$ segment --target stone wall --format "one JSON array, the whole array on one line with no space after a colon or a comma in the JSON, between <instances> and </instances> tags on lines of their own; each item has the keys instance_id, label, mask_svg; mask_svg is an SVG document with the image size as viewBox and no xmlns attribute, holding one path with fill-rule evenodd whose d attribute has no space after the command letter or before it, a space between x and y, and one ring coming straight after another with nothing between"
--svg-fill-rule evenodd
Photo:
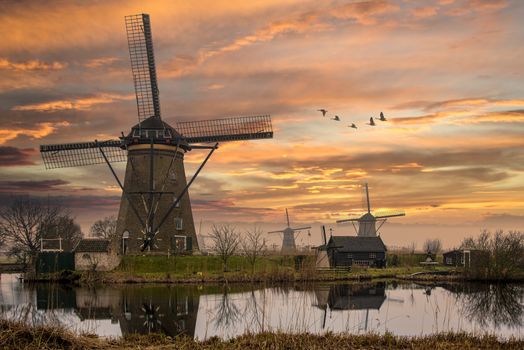
<instances>
[{"instance_id":1,"label":"stone wall","mask_svg":"<svg viewBox=\"0 0 524 350\"><path fill-rule=\"evenodd\" d=\"M93 266L96 265L96 271L108 271L112 270L117 267L120 263L120 257L115 254L104 252L75 252L75 269L79 271L85 271L92 270Z\"/></svg>"}]
</instances>

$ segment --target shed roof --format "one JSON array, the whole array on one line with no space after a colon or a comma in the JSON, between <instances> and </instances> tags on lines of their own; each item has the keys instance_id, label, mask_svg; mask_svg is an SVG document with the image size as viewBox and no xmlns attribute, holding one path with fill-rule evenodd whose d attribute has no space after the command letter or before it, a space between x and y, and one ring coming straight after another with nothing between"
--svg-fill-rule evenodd
<instances>
[{"instance_id":1,"label":"shed roof","mask_svg":"<svg viewBox=\"0 0 524 350\"><path fill-rule=\"evenodd\" d=\"M373 237L346 236L345 236L332 236L329 241L328 246L333 247L337 247L338 250L344 252L375 252L388 251L384 244L382 240L379 236Z\"/></svg>"},{"instance_id":2,"label":"shed roof","mask_svg":"<svg viewBox=\"0 0 524 350\"><path fill-rule=\"evenodd\" d=\"M107 252L109 248L110 242L108 239L82 239L78 244L75 249L74 251L77 252Z\"/></svg>"}]
</instances>

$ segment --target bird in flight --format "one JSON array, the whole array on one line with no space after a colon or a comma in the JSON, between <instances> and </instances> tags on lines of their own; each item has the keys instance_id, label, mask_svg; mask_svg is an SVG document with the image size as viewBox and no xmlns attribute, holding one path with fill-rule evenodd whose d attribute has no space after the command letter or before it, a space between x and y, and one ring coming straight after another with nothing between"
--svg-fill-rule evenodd
<instances>
[{"instance_id":1,"label":"bird in flight","mask_svg":"<svg viewBox=\"0 0 524 350\"><path fill-rule=\"evenodd\" d=\"M335 115L333 119L332 117L331 119L336 121L340 121L340 119L338 115Z\"/></svg>"},{"instance_id":2,"label":"bird in flight","mask_svg":"<svg viewBox=\"0 0 524 350\"><path fill-rule=\"evenodd\" d=\"M380 116L379 120L382 121L387 121L387 120L384 115L383 112L380 112Z\"/></svg>"},{"instance_id":3,"label":"bird in flight","mask_svg":"<svg viewBox=\"0 0 524 350\"><path fill-rule=\"evenodd\" d=\"M318 111L322 113L323 117L325 117L325 116L328 111L327 110L322 108L323 109L318 109Z\"/></svg>"},{"instance_id":4,"label":"bird in flight","mask_svg":"<svg viewBox=\"0 0 524 350\"><path fill-rule=\"evenodd\" d=\"M375 126L376 125L372 116L370 119L370 123L369 121L368 125L373 126Z\"/></svg>"},{"instance_id":5,"label":"bird in flight","mask_svg":"<svg viewBox=\"0 0 524 350\"><path fill-rule=\"evenodd\" d=\"M353 122L352 124L348 126L348 127L356 129L358 128Z\"/></svg>"}]
</instances>

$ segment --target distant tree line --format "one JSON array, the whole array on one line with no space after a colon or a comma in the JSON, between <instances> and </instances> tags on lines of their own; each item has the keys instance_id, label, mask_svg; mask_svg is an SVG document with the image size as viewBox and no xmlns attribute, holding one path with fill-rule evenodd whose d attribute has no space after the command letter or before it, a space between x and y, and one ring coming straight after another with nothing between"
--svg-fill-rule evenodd
<instances>
[{"instance_id":1,"label":"distant tree line","mask_svg":"<svg viewBox=\"0 0 524 350\"><path fill-rule=\"evenodd\" d=\"M524 232L518 231L510 231L506 233L502 230L498 230L493 233L485 229L479 236L465 238L460 247L464 249L474 249L482 252L485 254L478 254L466 273L470 274L473 277L495 279L508 279L524 272Z\"/></svg>"}]
</instances>

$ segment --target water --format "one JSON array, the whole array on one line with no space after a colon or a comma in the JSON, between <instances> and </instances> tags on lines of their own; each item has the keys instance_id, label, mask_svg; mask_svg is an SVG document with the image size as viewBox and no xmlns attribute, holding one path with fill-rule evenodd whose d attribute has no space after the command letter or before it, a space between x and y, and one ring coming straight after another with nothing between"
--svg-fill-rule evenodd
<instances>
[{"instance_id":1,"label":"water","mask_svg":"<svg viewBox=\"0 0 524 350\"><path fill-rule=\"evenodd\" d=\"M35 286L22 285L13 275L2 275L0 285L0 317L35 324L61 325L76 332L115 337L130 333L161 332L173 336L183 333L200 340L215 336L229 338L247 332L273 331L322 333L327 331L360 334L368 332L383 333L387 331L399 335L422 335L445 331L466 331L478 334L489 333L505 338L512 336L523 338L524 322L524 285L455 284L443 283L428 285L413 283L384 282L363 284L354 283L334 284L316 284L268 287L244 285L215 286L135 285L113 285L94 288L39 284Z\"/></svg>"}]
</instances>

